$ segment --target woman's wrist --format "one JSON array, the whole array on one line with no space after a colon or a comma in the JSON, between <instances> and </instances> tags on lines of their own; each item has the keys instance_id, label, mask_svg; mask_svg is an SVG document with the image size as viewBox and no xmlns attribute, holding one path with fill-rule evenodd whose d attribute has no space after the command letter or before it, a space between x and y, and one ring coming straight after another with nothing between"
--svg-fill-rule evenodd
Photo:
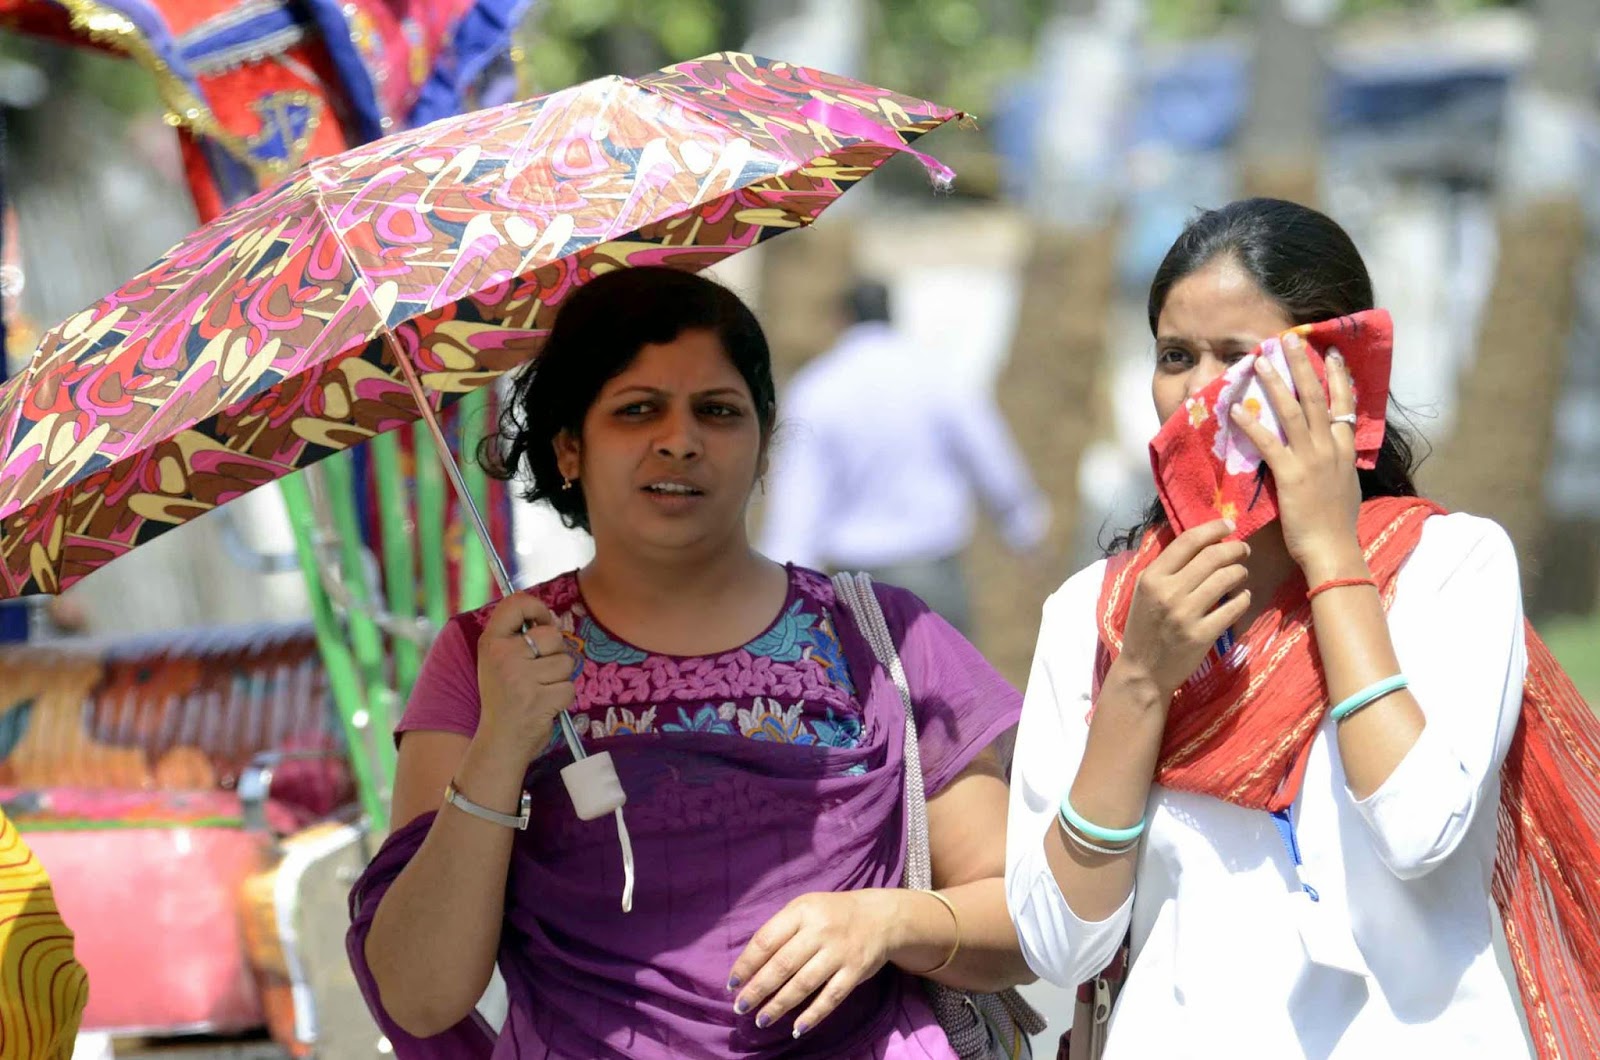
<instances>
[{"instance_id":1,"label":"woman's wrist","mask_svg":"<svg viewBox=\"0 0 1600 1060\"><path fill-rule=\"evenodd\" d=\"M1100 702L1113 698L1146 712L1165 712L1178 686L1167 688L1157 676L1153 668L1146 666L1124 652L1110 665L1101 687L1099 697Z\"/></svg>"},{"instance_id":2,"label":"woman's wrist","mask_svg":"<svg viewBox=\"0 0 1600 1060\"><path fill-rule=\"evenodd\" d=\"M879 891L889 902L885 923L886 959L905 970L914 972L925 971L943 962L957 944L955 921L945 904L926 892L904 888L892 888Z\"/></svg>"},{"instance_id":3,"label":"woman's wrist","mask_svg":"<svg viewBox=\"0 0 1600 1060\"><path fill-rule=\"evenodd\" d=\"M1324 550L1306 559L1301 565L1308 587L1314 587L1329 581L1365 579L1372 577L1358 541L1353 540L1346 546Z\"/></svg>"},{"instance_id":4,"label":"woman's wrist","mask_svg":"<svg viewBox=\"0 0 1600 1060\"><path fill-rule=\"evenodd\" d=\"M473 802L499 812L514 814L520 799L528 763L518 761L518 756L505 750L498 742L487 738L481 732L470 742L453 779L460 793Z\"/></svg>"}]
</instances>

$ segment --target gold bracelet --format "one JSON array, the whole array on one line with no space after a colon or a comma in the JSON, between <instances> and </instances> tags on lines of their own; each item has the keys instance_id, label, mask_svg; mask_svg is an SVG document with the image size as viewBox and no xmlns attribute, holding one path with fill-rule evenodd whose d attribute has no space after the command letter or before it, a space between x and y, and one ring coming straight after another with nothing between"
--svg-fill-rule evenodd
<instances>
[{"instance_id":1,"label":"gold bracelet","mask_svg":"<svg viewBox=\"0 0 1600 1060\"><path fill-rule=\"evenodd\" d=\"M930 889L918 892L929 896L940 902L949 912L954 922L955 928L955 940L950 952L943 962L928 971L917 973L913 973L921 977L928 977L943 971L953 962L961 947L961 928L959 916L954 906L946 896L942 895L939 891Z\"/></svg>"}]
</instances>

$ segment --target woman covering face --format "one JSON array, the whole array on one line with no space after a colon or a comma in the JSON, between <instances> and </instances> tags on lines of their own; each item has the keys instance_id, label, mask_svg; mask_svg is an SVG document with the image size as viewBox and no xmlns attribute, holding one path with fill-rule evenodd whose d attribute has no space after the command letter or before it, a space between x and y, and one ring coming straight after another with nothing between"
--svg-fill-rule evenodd
<instances>
[{"instance_id":1,"label":"woman covering face","mask_svg":"<svg viewBox=\"0 0 1600 1060\"><path fill-rule=\"evenodd\" d=\"M877 588L914 695L936 893L902 890L905 708L825 574L770 562L748 544L745 509L766 464L777 412L768 348L758 322L736 296L706 279L668 269L636 268L595 278L564 304L541 357L521 375L489 462L595 539L593 563L449 623L432 649L402 721L393 834L354 891L350 952L369 1001L401 1056L633 1057L955 1057L917 977L990 992L1029 978L1003 898L1005 785L995 742L1015 726L1021 699L950 626L902 589ZM565 708L592 752L609 751L624 789L637 882L630 913L620 909L623 855L611 819L578 820L558 773L571 759L553 722ZM471 1017L496 964L508 985L509 1018L496 1035Z\"/></svg>"},{"instance_id":2,"label":"woman covering face","mask_svg":"<svg viewBox=\"0 0 1600 1060\"><path fill-rule=\"evenodd\" d=\"M1104 1043L1107 1060L1183 1056L1339 1060L1433 1056L1494 1060L1529 1055L1510 989L1492 950L1491 878L1519 958L1523 997L1548 1006L1532 1013L1541 1057L1587 1055L1596 1039L1595 876L1595 721L1523 623L1516 556L1499 526L1469 514L1448 514L1416 495L1409 441L1392 423L1358 471L1357 430L1368 431L1374 394L1359 404L1352 380L1373 366L1348 362L1335 343L1311 351L1296 327L1347 318L1312 335L1354 334L1375 300L1366 269L1348 235L1328 217L1292 203L1254 198L1199 215L1171 247L1151 287L1152 395L1166 444L1188 429L1238 440L1221 449L1171 444L1194 458L1162 468L1164 497L1196 482L1257 473L1277 516L1245 537L1226 517L1176 532L1159 503L1098 562L1073 576L1047 602L1014 762L1007 871L1008 902L1031 968L1068 988L1099 974L1128 938L1132 961Z\"/></svg>"}]
</instances>

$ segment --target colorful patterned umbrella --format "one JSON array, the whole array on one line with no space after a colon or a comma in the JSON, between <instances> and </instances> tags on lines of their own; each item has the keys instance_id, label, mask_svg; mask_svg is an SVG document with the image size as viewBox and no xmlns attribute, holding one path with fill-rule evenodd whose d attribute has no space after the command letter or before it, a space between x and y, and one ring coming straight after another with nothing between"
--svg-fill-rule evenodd
<instances>
[{"instance_id":1,"label":"colorful patterned umbrella","mask_svg":"<svg viewBox=\"0 0 1600 1060\"><path fill-rule=\"evenodd\" d=\"M648 263L696 270L774 235L812 222L832 200L920 135L959 115L934 104L817 71L739 54L719 54L636 79L606 78L542 97L449 119L318 161L198 230L142 274L49 332L25 371L0 390L0 598L58 591L140 544L253 488L421 416L416 389L441 408L535 356L559 304L577 285L610 268Z\"/></svg>"}]
</instances>

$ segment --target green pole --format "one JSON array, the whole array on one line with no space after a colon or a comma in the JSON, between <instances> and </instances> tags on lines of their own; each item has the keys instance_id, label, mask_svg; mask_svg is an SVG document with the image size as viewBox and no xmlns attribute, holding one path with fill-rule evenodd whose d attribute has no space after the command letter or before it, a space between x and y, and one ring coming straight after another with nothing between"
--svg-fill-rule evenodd
<instances>
[{"instance_id":1,"label":"green pole","mask_svg":"<svg viewBox=\"0 0 1600 1060\"><path fill-rule=\"evenodd\" d=\"M383 550L385 594L390 614L397 620L414 625L418 609L415 563L407 486L398 433L388 431L369 442L378 491ZM394 666L394 682L397 699L404 701L414 684L420 665L420 652L418 643L402 635L391 637Z\"/></svg>"},{"instance_id":2,"label":"green pole","mask_svg":"<svg viewBox=\"0 0 1600 1060\"><path fill-rule=\"evenodd\" d=\"M362 808L377 833L388 831L387 794L392 784L392 773L377 777L370 739L373 733L372 717L366 706L360 674L329 597L323 589L316 547L316 519L303 471L280 480L280 488L285 501L310 602L315 633L328 676L330 689L342 724ZM389 742L388 730L378 730L378 741Z\"/></svg>"},{"instance_id":3,"label":"green pole","mask_svg":"<svg viewBox=\"0 0 1600 1060\"><path fill-rule=\"evenodd\" d=\"M385 734L392 731L392 702L395 695L387 682L386 652L381 629L371 615L374 598L366 567L366 553L360 531L350 453L338 453L321 462L327 502L339 540L342 581L350 599L346 617L356 663L367 688L367 703L373 726ZM377 753L385 774L392 777L396 763L393 741L385 739L378 742Z\"/></svg>"},{"instance_id":4,"label":"green pole","mask_svg":"<svg viewBox=\"0 0 1600 1060\"><path fill-rule=\"evenodd\" d=\"M450 616L449 588L446 561L445 534L446 487L445 476L431 433L423 422L414 427L416 491L416 526L421 565L425 612L434 629L441 629Z\"/></svg>"},{"instance_id":5,"label":"green pole","mask_svg":"<svg viewBox=\"0 0 1600 1060\"><path fill-rule=\"evenodd\" d=\"M468 491L487 525L490 519L488 507L488 478L477 457L478 442L484 434L490 389L484 386L461 399L458 425L460 464ZM481 607L492 599L489 560L479 536L472 527L469 514L462 510L458 521L462 527L461 610L466 611Z\"/></svg>"}]
</instances>

